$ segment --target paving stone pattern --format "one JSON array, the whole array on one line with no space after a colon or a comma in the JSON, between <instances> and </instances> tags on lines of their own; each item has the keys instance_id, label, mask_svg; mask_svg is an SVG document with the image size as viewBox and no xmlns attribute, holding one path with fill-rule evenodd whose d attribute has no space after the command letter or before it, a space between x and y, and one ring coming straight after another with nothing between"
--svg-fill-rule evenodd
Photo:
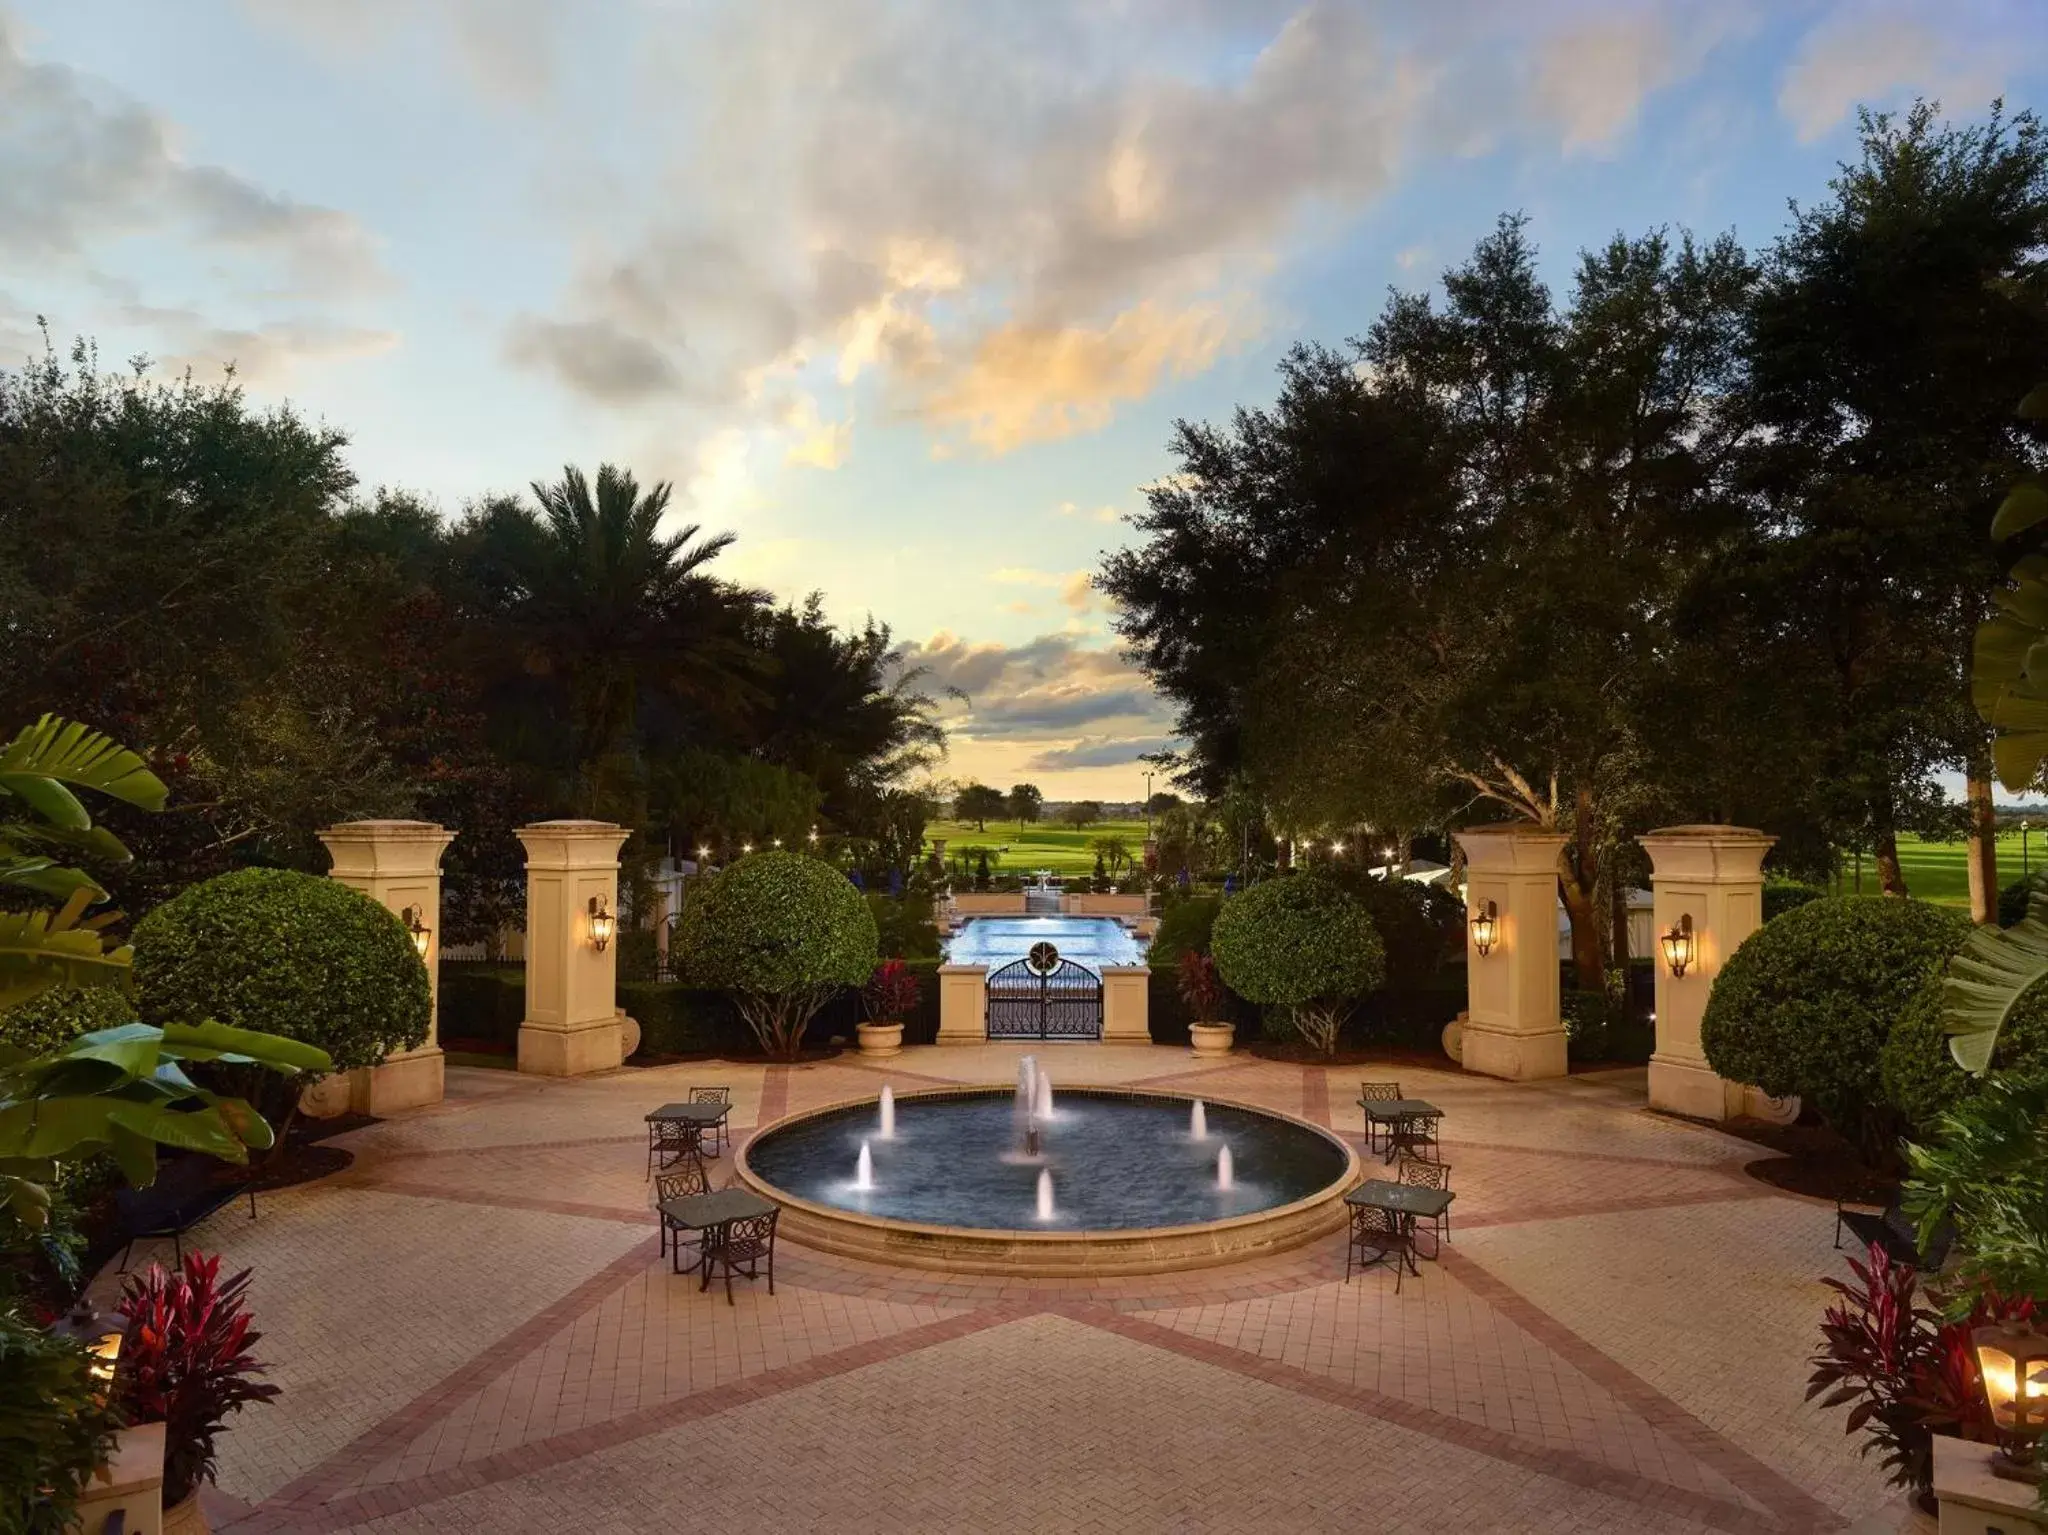
<instances>
[{"instance_id":1,"label":"paving stone pattern","mask_svg":"<svg viewBox=\"0 0 2048 1535\"><path fill-rule=\"evenodd\" d=\"M561 1082L451 1069L447 1103L350 1133L356 1164L343 1175L262 1200L257 1221L223 1210L197 1240L256 1273L253 1303L282 1399L244 1414L224 1437L209 1511L221 1531L993 1531L1306 1530L1624 1532L1835 1530L1890 1507L1890 1495L1834 1415L1807 1407L1801 1390L1834 1255L1828 1207L1771 1190L1741 1172L1757 1147L1645 1111L1640 1070L1517 1085L1403 1065L1369 1070L1441 1105L1456 1202L1452 1245L1398 1293L1384 1270L1344 1281L1342 1236L1256 1262L1172 1275L1065 1281L946 1275L843 1260L782 1244L774 1297L761 1285L703 1295L657 1256L641 1115L701 1083L731 1087L738 1138L788 1113L880 1091L1014 1079L1019 1048L920 1049L891 1062L695 1063ZM1140 1047L1041 1050L1056 1084L1156 1085L1303 1113L1359 1140L1358 1072Z\"/></svg>"}]
</instances>

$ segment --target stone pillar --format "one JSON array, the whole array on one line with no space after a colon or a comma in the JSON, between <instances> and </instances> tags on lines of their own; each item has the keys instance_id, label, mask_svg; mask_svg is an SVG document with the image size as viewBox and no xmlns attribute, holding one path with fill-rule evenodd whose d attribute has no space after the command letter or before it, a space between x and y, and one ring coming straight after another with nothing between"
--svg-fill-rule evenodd
<instances>
[{"instance_id":1,"label":"stone pillar","mask_svg":"<svg viewBox=\"0 0 2048 1535\"><path fill-rule=\"evenodd\" d=\"M618 1068L623 1060L623 1030L616 999L617 928L619 851L630 832L616 823L561 819L518 828L527 855L526 1012L519 1035L518 1070L564 1077ZM590 906L593 897L616 919L612 940L601 952L594 944Z\"/></svg>"},{"instance_id":2,"label":"stone pillar","mask_svg":"<svg viewBox=\"0 0 2048 1535\"><path fill-rule=\"evenodd\" d=\"M1461 1031L1461 1063L1465 1070L1516 1080L1558 1077L1567 1073L1567 1042L1560 1015L1558 938L1558 858L1569 837L1524 824L1478 827L1454 834L1466 857L1468 923L1466 927L1469 1017ZM1495 940L1486 955L1479 954L1469 918L1491 901L1496 908Z\"/></svg>"},{"instance_id":3,"label":"stone pillar","mask_svg":"<svg viewBox=\"0 0 2048 1535\"><path fill-rule=\"evenodd\" d=\"M939 967L940 1005L940 1025L936 1040L940 1044L979 1044L986 1039L986 1006L985 989L987 966L972 964L946 964Z\"/></svg>"},{"instance_id":4,"label":"stone pillar","mask_svg":"<svg viewBox=\"0 0 2048 1535\"><path fill-rule=\"evenodd\" d=\"M1145 966L1123 966L1105 965L1100 972L1104 990L1102 1043L1149 1044L1149 969Z\"/></svg>"},{"instance_id":5,"label":"stone pillar","mask_svg":"<svg viewBox=\"0 0 2048 1535\"><path fill-rule=\"evenodd\" d=\"M397 915L411 907L430 934L425 960L430 983L430 1025L421 1047L393 1054L381 1065L348 1074L348 1107L359 1113L380 1116L441 1101L444 1093L444 1060L438 1041L438 965L440 946L440 861L455 835L436 824L405 820L360 820L334 826L317 833L332 859L331 878L371 897Z\"/></svg>"},{"instance_id":6,"label":"stone pillar","mask_svg":"<svg viewBox=\"0 0 2048 1535\"><path fill-rule=\"evenodd\" d=\"M1749 1090L1717 1076L1705 1062L1699 1028L1713 983L1728 957L1762 922L1762 860L1776 839L1754 829L1708 824L1657 829L1637 839L1651 860L1654 903L1656 1044L1647 1073L1651 1107L1715 1122L1743 1114ZM1694 953L1682 976L1674 976L1663 952L1662 937L1684 918L1690 918Z\"/></svg>"}]
</instances>

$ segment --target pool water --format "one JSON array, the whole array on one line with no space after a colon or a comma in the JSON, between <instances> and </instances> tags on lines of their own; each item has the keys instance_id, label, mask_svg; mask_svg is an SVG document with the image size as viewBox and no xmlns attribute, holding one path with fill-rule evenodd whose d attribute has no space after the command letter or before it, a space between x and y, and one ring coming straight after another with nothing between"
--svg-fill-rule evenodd
<instances>
[{"instance_id":1,"label":"pool water","mask_svg":"<svg viewBox=\"0 0 2048 1535\"><path fill-rule=\"evenodd\" d=\"M1099 973L1103 965L1124 966L1144 964L1146 945L1114 918L1059 916L1025 917L972 917L948 941L945 954L950 964L985 964L991 969L1025 957L1037 942L1053 943L1060 955Z\"/></svg>"}]
</instances>

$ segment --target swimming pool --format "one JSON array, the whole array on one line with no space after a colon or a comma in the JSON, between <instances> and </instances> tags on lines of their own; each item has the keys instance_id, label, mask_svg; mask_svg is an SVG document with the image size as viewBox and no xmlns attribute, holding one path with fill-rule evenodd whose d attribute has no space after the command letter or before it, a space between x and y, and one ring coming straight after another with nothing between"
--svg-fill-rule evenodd
<instances>
[{"instance_id":1,"label":"swimming pool","mask_svg":"<svg viewBox=\"0 0 2048 1535\"><path fill-rule=\"evenodd\" d=\"M948 941L945 954L949 963L987 965L991 970L1026 956L1036 943L1050 942L1062 956L1099 973L1103 966L1143 965L1147 946L1113 918L1064 916L971 917Z\"/></svg>"}]
</instances>

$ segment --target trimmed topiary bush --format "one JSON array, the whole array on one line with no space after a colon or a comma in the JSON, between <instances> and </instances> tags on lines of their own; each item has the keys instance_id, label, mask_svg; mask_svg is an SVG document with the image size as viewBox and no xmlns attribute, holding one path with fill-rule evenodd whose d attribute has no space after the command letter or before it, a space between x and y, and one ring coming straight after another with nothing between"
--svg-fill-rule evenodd
<instances>
[{"instance_id":1,"label":"trimmed topiary bush","mask_svg":"<svg viewBox=\"0 0 2048 1535\"><path fill-rule=\"evenodd\" d=\"M1762 917L1766 922L1798 907L1826 898L1826 890L1820 886L1787 878L1770 877L1765 880L1762 893Z\"/></svg>"},{"instance_id":2,"label":"trimmed topiary bush","mask_svg":"<svg viewBox=\"0 0 2048 1535\"><path fill-rule=\"evenodd\" d=\"M124 989L116 986L75 987L61 986L48 989L0 1014L0 1043L38 1055L61 1048L82 1034L134 1022L137 1018L136 1008Z\"/></svg>"},{"instance_id":3,"label":"trimmed topiary bush","mask_svg":"<svg viewBox=\"0 0 2048 1535\"><path fill-rule=\"evenodd\" d=\"M674 956L691 984L727 991L769 1055L793 1059L801 1045L806 1023L840 989L865 983L878 958L876 922L858 891L832 865L792 852L764 852L745 857L719 873L693 881L677 930Z\"/></svg>"},{"instance_id":4,"label":"trimmed topiary bush","mask_svg":"<svg viewBox=\"0 0 2048 1535\"><path fill-rule=\"evenodd\" d=\"M1238 995L1268 1008L1283 1008L1291 1028L1324 1053L1334 1052L1340 1027L1353 1001L1377 988L1385 977L1385 959L1378 931L1365 905L1335 882L1313 874L1267 880L1224 902L1213 929L1212 953L1224 980Z\"/></svg>"},{"instance_id":5,"label":"trimmed topiary bush","mask_svg":"<svg viewBox=\"0 0 2048 1535\"><path fill-rule=\"evenodd\" d=\"M1983 1081L1964 1072L1954 1063L1942 1025L1942 987L1937 980L1924 986L1901 1013L1881 1053L1880 1072L1887 1101L1907 1122L1916 1140L1933 1133L1937 1119L1982 1087ZM2024 992L2001 1031L1993 1058L1994 1071L2048 1073L2048 984L2037 983Z\"/></svg>"},{"instance_id":6,"label":"trimmed topiary bush","mask_svg":"<svg viewBox=\"0 0 2048 1535\"><path fill-rule=\"evenodd\" d=\"M1812 901L1764 924L1741 945L1714 981L1702 1024L1702 1041L1708 1062L1723 1078L1757 1085L1774 1097L1795 1094L1872 1158L1887 1153L1900 1125L1881 1081L1880 1055L1897 1021L1922 988L1938 975L1971 930L1966 916L1924 903L1878 896L1849 896Z\"/></svg>"},{"instance_id":7,"label":"trimmed topiary bush","mask_svg":"<svg viewBox=\"0 0 2048 1535\"><path fill-rule=\"evenodd\" d=\"M337 1072L379 1064L389 1052L420 1046L429 1031L431 1000L427 971L400 919L376 901L335 881L286 870L245 868L195 885L149 913L135 928L133 973L139 1014L148 1024L218 1022L311 1044L327 1052ZM287 1091L295 1103L303 1081L265 1072L270 1096Z\"/></svg>"}]
</instances>

